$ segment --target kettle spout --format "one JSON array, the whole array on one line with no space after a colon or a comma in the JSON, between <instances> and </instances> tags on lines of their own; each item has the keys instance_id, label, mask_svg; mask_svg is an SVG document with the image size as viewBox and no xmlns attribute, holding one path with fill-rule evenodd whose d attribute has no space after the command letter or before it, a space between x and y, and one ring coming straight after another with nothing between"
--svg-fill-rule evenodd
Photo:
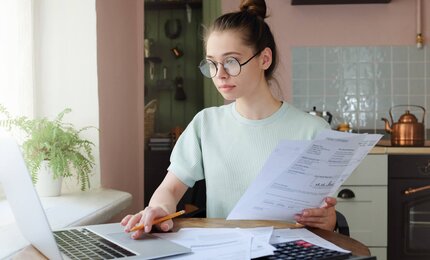
<instances>
[{"instance_id":1,"label":"kettle spout","mask_svg":"<svg viewBox=\"0 0 430 260\"><path fill-rule=\"evenodd\" d=\"M385 118L381 118L381 120L385 122L385 131L388 133L392 133L392 129L390 125L388 120Z\"/></svg>"}]
</instances>

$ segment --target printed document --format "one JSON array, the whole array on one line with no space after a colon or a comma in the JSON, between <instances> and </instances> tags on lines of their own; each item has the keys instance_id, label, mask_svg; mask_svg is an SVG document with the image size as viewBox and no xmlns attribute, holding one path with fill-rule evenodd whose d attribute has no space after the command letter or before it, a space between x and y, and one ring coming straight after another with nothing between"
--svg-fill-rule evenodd
<instances>
[{"instance_id":1,"label":"printed document","mask_svg":"<svg viewBox=\"0 0 430 260\"><path fill-rule=\"evenodd\" d=\"M224 259L229 259L234 260L256 258L274 254L275 247L271 244L274 244L298 240L304 240L312 244L326 248L342 252L350 252L339 247L304 228L286 229L275 229L272 227L259 227L255 228L181 228L178 232L158 233L153 233L155 235L182 245L191 248L192 254L184 254L165 258L165 259L186 260L215 259L213 260Z\"/></svg>"},{"instance_id":2,"label":"printed document","mask_svg":"<svg viewBox=\"0 0 430 260\"><path fill-rule=\"evenodd\" d=\"M317 208L324 205L324 198L333 195L379 140L383 136L378 134L355 134L329 130L322 131L313 141L293 141L287 140L281 141L269 157L259 174L230 213L227 219L282 220L295 222L294 215L301 213L305 208Z\"/></svg>"},{"instance_id":3,"label":"printed document","mask_svg":"<svg viewBox=\"0 0 430 260\"><path fill-rule=\"evenodd\" d=\"M154 233L156 236L173 241L184 246L191 248L192 252L191 254L184 254L176 256L168 257L165 259L196 260L204 259L213 260L223 259L230 260L246 260L251 259L251 250L252 234L248 232L245 232L240 229L208 228L189 228L185 229L182 229L177 232L171 233Z\"/></svg>"}]
</instances>

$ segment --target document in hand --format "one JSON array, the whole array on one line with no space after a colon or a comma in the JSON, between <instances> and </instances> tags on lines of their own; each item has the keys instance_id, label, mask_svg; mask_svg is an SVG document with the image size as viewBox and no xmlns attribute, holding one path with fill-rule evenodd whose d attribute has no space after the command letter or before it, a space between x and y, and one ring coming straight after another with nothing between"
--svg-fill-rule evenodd
<instances>
[{"instance_id":1,"label":"document in hand","mask_svg":"<svg viewBox=\"0 0 430 260\"><path fill-rule=\"evenodd\" d=\"M229 214L227 219L246 219L283 220L295 222L294 215L307 208L315 208L323 206L325 197L332 196L364 158L382 136L378 134L356 134L327 130L321 132L313 141L295 141L285 140L280 142L269 157L259 174Z\"/></svg>"}]
</instances>

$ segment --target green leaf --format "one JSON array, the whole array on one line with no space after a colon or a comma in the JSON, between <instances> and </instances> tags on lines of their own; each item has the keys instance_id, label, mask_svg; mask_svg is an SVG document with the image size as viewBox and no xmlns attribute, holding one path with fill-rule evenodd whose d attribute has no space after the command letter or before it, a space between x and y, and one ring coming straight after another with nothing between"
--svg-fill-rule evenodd
<instances>
[{"instance_id":1,"label":"green leaf","mask_svg":"<svg viewBox=\"0 0 430 260\"><path fill-rule=\"evenodd\" d=\"M25 140L21 146L23 151L25 161L30 172L34 183L38 181L37 174L43 160L48 160L53 172L54 178L62 177L66 178L75 176L82 190L90 189L90 181L89 177L95 164L92 150L95 145L90 141L82 138L80 135L84 130L98 129L90 125L76 130L73 124L63 122L64 116L72 111L70 108L66 108L57 115L54 120L50 120L46 117L37 119L30 119L24 116L13 117L4 106L0 103L0 127L4 128L9 131L18 130L25 136Z\"/></svg>"}]
</instances>

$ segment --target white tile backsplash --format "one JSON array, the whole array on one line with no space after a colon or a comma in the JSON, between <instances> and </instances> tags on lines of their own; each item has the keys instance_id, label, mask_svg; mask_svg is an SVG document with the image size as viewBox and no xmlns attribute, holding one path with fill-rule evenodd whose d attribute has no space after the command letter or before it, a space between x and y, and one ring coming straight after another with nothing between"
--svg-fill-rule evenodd
<instances>
[{"instance_id":1,"label":"white tile backsplash","mask_svg":"<svg viewBox=\"0 0 430 260\"><path fill-rule=\"evenodd\" d=\"M419 105L427 109L430 105L430 52L426 46L420 50L413 46L349 46L347 47L297 47L292 49L292 76L293 104L299 108L309 112L315 105L318 110L328 110L335 116L332 125L333 129L340 122L349 122L353 128L359 132L380 132L384 127L381 117L389 118L389 111L391 107L402 104ZM408 107L405 107L393 114L395 123ZM420 121L423 115L420 109L414 109L412 106L411 111ZM430 117L426 112L425 121L429 121Z\"/></svg>"}]
</instances>

